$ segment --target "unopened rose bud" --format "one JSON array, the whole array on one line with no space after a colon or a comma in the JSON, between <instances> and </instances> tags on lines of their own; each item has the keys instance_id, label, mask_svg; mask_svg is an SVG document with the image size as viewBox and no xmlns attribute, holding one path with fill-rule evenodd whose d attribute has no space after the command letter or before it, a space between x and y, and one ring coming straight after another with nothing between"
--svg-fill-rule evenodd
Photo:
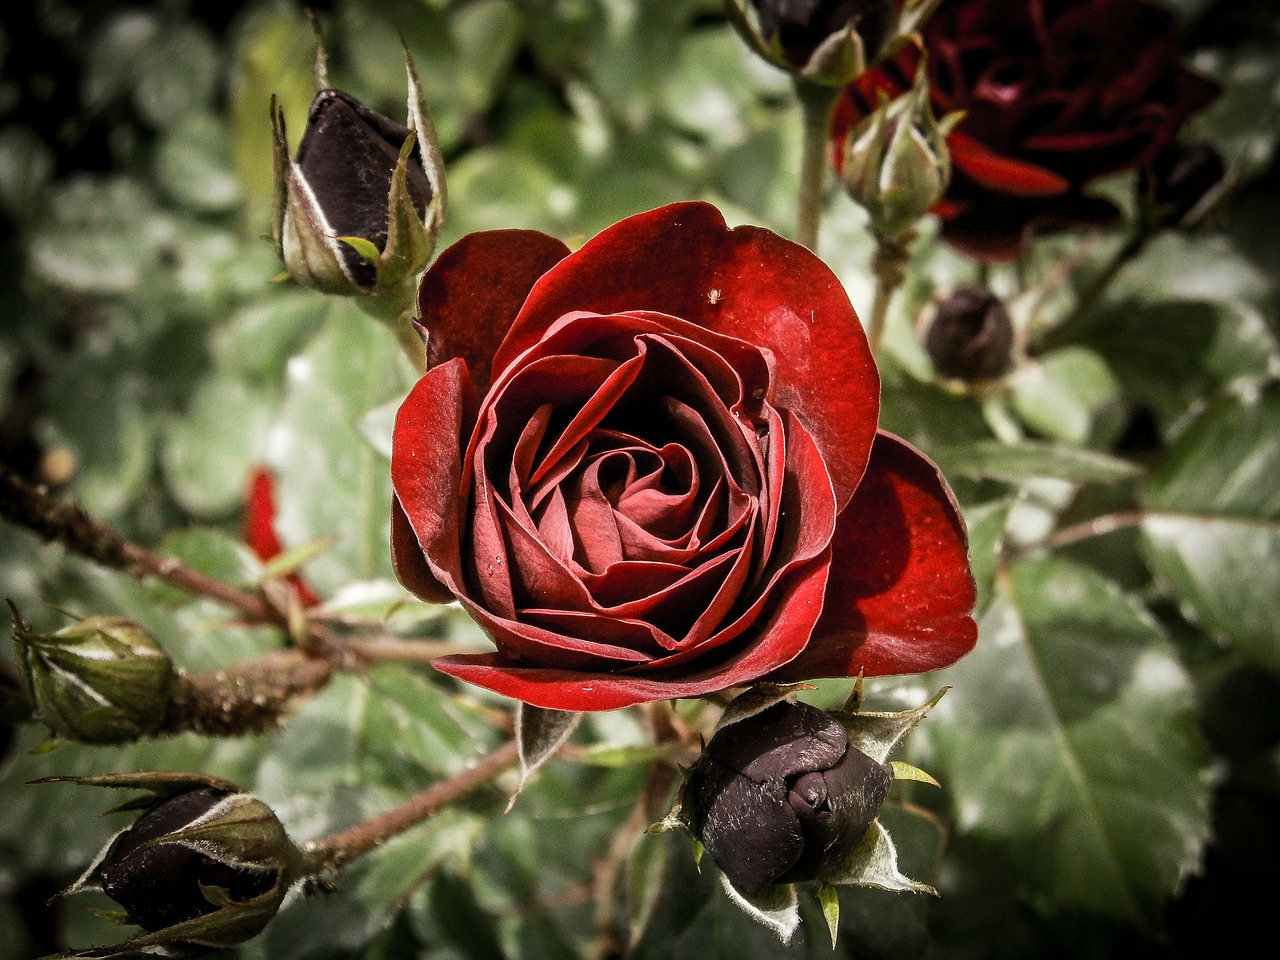
<instances>
[{"instance_id":1,"label":"unopened rose bud","mask_svg":"<svg viewBox=\"0 0 1280 960\"><path fill-rule=\"evenodd\" d=\"M146 735L160 725L178 684L172 663L158 643L139 625L123 618L103 615L90 616L47 636L33 632L13 607L15 651L22 680L37 716L58 736L86 743L101 744L129 742Z\"/></svg>"},{"instance_id":2,"label":"unopened rose bud","mask_svg":"<svg viewBox=\"0 0 1280 960\"><path fill-rule=\"evenodd\" d=\"M796 81L809 85L838 88L862 72L882 48L896 19L894 0L726 0L725 9L732 24L750 48L767 61L791 74Z\"/></svg>"},{"instance_id":3,"label":"unopened rose bud","mask_svg":"<svg viewBox=\"0 0 1280 960\"><path fill-rule=\"evenodd\" d=\"M1014 339L1013 326L1003 302L985 286L973 284L960 287L933 307L926 321L923 337L924 346L936 373L940 376L974 382L995 379L1010 369Z\"/></svg>"},{"instance_id":4,"label":"unopened rose bud","mask_svg":"<svg viewBox=\"0 0 1280 960\"><path fill-rule=\"evenodd\" d=\"M311 104L305 131L294 157L289 158L283 113L273 105L277 205L273 232L279 253L290 276L301 283L334 294L390 299L393 305L373 312L393 317L401 305L411 302L418 274L426 267L441 225L443 206L443 166L413 65L406 55L410 111L405 126L380 114L347 93L333 89L320 89Z\"/></svg>"},{"instance_id":5,"label":"unopened rose bud","mask_svg":"<svg viewBox=\"0 0 1280 960\"><path fill-rule=\"evenodd\" d=\"M867 210L874 233L889 239L905 236L943 196L951 179L951 161L946 136L961 117L952 113L939 120L934 118L923 61L912 90L885 102L859 122L850 133L841 167L843 184L850 197Z\"/></svg>"},{"instance_id":6,"label":"unopened rose bud","mask_svg":"<svg viewBox=\"0 0 1280 960\"><path fill-rule=\"evenodd\" d=\"M705 747L687 782L683 806L689 812L692 830L727 877L748 894L756 894L771 884L823 879L847 859L868 831L892 784L892 770L851 745L844 726L820 710L807 704L785 700L721 728Z\"/></svg>"},{"instance_id":7,"label":"unopened rose bud","mask_svg":"<svg viewBox=\"0 0 1280 960\"><path fill-rule=\"evenodd\" d=\"M831 37L844 31L852 24L861 40L865 58L871 59L883 43L894 12L894 0L750 0L758 15L761 32L766 40L777 45L786 61L793 67L802 68L806 66L820 46Z\"/></svg>"},{"instance_id":8,"label":"unopened rose bud","mask_svg":"<svg viewBox=\"0 0 1280 960\"><path fill-rule=\"evenodd\" d=\"M1222 155L1212 144L1202 143L1175 143L1157 155L1142 177L1142 189L1147 198L1151 217L1157 226L1192 227L1201 221L1220 194L1226 178L1226 168Z\"/></svg>"},{"instance_id":9,"label":"unopened rose bud","mask_svg":"<svg viewBox=\"0 0 1280 960\"><path fill-rule=\"evenodd\" d=\"M149 932L124 946L182 943L227 947L258 934L277 912L291 883L297 878L300 856L275 815L264 803L229 783L197 774L143 773L68 778L81 784L117 787L140 787L151 790L154 798L124 805L121 809L140 807L142 811L133 824L115 836L85 874L66 893L97 888L125 909L129 921Z\"/></svg>"}]
</instances>

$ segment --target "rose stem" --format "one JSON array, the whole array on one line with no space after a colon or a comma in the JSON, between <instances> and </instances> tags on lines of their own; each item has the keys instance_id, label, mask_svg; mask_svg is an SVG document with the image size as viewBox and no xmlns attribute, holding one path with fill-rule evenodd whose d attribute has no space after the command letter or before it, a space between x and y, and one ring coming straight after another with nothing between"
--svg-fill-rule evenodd
<instances>
[{"instance_id":1,"label":"rose stem","mask_svg":"<svg viewBox=\"0 0 1280 960\"><path fill-rule=\"evenodd\" d=\"M827 149L831 113L838 97L838 88L797 80L796 91L801 108L803 133L796 234L796 240L813 251L817 251L818 231L824 205L827 162Z\"/></svg>"},{"instance_id":2,"label":"rose stem","mask_svg":"<svg viewBox=\"0 0 1280 960\"><path fill-rule=\"evenodd\" d=\"M280 725L293 702L317 691L329 681L336 667L328 660L315 658L296 648L275 651L219 669L179 674L180 688L153 736L165 736L191 730L206 736L233 736L263 732ZM353 659L361 665L391 662L422 662L452 653L464 652L464 648L445 642L390 640L352 640L348 646Z\"/></svg>"},{"instance_id":3,"label":"rose stem","mask_svg":"<svg viewBox=\"0 0 1280 960\"><path fill-rule=\"evenodd\" d=\"M1091 538L1134 527L1155 516L1169 516L1173 515L1152 511L1135 509L1108 513L1074 524L1059 529L1039 541L1010 548L1005 551L1005 559L1015 559L1038 551L1060 549Z\"/></svg>"},{"instance_id":4,"label":"rose stem","mask_svg":"<svg viewBox=\"0 0 1280 960\"><path fill-rule=\"evenodd\" d=\"M1050 329L1030 351L1034 355L1041 355L1070 341L1077 331L1081 321L1086 317L1121 270L1143 252L1154 235L1149 229L1139 228L1133 232L1079 296L1072 310Z\"/></svg>"},{"instance_id":5,"label":"rose stem","mask_svg":"<svg viewBox=\"0 0 1280 960\"><path fill-rule=\"evenodd\" d=\"M896 237L876 236L876 247L872 257L872 268L876 279L873 305L867 329L868 342L873 353L878 352L886 324L890 303L895 293L904 281L909 258L908 247L915 233L910 232Z\"/></svg>"},{"instance_id":6,"label":"rose stem","mask_svg":"<svg viewBox=\"0 0 1280 960\"><path fill-rule=\"evenodd\" d=\"M304 871L311 875L337 870L353 859L376 848L388 840L428 819L444 807L483 785L518 762L517 744L512 740L481 758L470 767L417 793L403 803L352 827L302 844Z\"/></svg>"},{"instance_id":7,"label":"rose stem","mask_svg":"<svg viewBox=\"0 0 1280 960\"><path fill-rule=\"evenodd\" d=\"M593 867L592 888L595 902L594 923L596 932L589 954L590 960L599 960L618 955L621 945L612 924L617 880L639 834L662 815L662 809L676 780L678 768L671 758L660 758L651 763L642 789L627 820L613 836L606 854ZM693 735L680 721L669 703L648 703L642 707L654 744L660 745L690 740Z\"/></svg>"},{"instance_id":8,"label":"rose stem","mask_svg":"<svg viewBox=\"0 0 1280 960\"><path fill-rule=\"evenodd\" d=\"M106 523L95 520L79 505L60 502L41 488L29 483L8 467L0 464L0 515L10 522L28 529L47 541L60 543L71 551L105 567L121 570L140 579L151 576L191 594L210 598L236 610L249 622L288 626L288 614L277 610L261 596L234 586L186 565L176 558L156 552L126 540ZM352 654L323 624L307 622L306 637L329 659L344 663Z\"/></svg>"}]
</instances>

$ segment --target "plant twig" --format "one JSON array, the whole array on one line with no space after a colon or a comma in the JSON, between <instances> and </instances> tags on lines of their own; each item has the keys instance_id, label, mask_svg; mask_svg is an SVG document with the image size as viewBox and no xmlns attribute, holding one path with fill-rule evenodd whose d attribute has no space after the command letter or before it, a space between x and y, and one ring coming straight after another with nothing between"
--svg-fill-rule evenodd
<instances>
[{"instance_id":1,"label":"plant twig","mask_svg":"<svg viewBox=\"0 0 1280 960\"><path fill-rule=\"evenodd\" d=\"M0 516L14 524L28 529L46 541L59 543L71 551L104 567L120 570L139 579L153 577L193 595L207 597L235 610L248 622L290 626L289 612L277 608L261 594L245 590L206 574L173 557L143 547L124 538L108 524L94 519L79 505L60 501L41 487L31 484L7 466L0 464ZM327 659L351 667L351 650L322 623L305 622L305 640Z\"/></svg>"},{"instance_id":2,"label":"plant twig","mask_svg":"<svg viewBox=\"0 0 1280 960\"><path fill-rule=\"evenodd\" d=\"M390 839L427 820L440 810L488 782L518 762L517 744L513 740L480 758L474 765L419 792L403 803L355 826L302 844L305 871L313 875L337 870L352 860L376 848Z\"/></svg>"},{"instance_id":3,"label":"plant twig","mask_svg":"<svg viewBox=\"0 0 1280 960\"><path fill-rule=\"evenodd\" d=\"M57 542L73 552L103 566L123 571L137 577L153 576L187 592L208 597L235 609L249 620L256 622L276 621L278 617L264 598L206 575L174 558L154 552L126 540L107 524L93 519L78 505L59 501L42 488L29 483L7 466L0 465L0 515L10 522L28 529L48 542Z\"/></svg>"},{"instance_id":4,"label":"plant twig","mask_svg":"<svg viewBox=\"0 0 1280 960\"><path fill-rule=\"evenodd\" d=\"M1138 526L1153 515L1149 510L1133 509L1105 514L1061 528L1038 541L1010 548L1006 553L1006 559L1014 559L1040 551L1060 549L1091 538Z\"/></svg>"}]
</instances>

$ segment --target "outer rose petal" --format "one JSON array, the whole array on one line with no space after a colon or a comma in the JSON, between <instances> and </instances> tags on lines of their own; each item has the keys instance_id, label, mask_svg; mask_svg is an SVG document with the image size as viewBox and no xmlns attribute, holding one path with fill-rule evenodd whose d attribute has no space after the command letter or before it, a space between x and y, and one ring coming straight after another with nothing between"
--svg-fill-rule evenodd
<instances>
[{"instance_id":1,"label":"outer rose petal","mask_svg":"<svg viewBox=\"0 0 1280 960\"><path fill-rule=\"evenodd\" d=\"M397 569L406 573L405 585L429 601L438 600L444 593L436 586L455 593L460 586L461 474L461 439L475 413L469 410L472 394L466 364L458 359L429 370L408 394L397 415L393 438L392 479L397 505L429 567L430 576L408 557L412 547L405 526L393 516L393 554Z\"/></svg>"},{"instance_id":2,"label":"outer rose petal","mask_svg":"<svg viewBox=\"0 0 1280 960\"><path fill-rule=\"evenodd\" d=\"M955 501L933 462L900 438L883 431L878 434L869 469L852 502L839 519L833 543L832 574L823 615L808 646L798 658L766 678L778 682L857 675L861 671L870 676L925 672L951 665L973 647L978 632L972 616L977 590L968 560L967 534Z\"/></svg>"},{"instance_id":3,"label":"outer rose petal","mask_svg":"<svg viewBox=\"0 0 1280 960\"><path fill-rule=\"evenodd\" d=\"M865 468L874 437L879 409L879 376L862 327L839 280L821 260L805 248L757 226L728 229L718 209L704 202L676 203L628 218L610 227L556 265L536 283L493 361L495 370L503 370L565 314L582 311L606 314L642 311L664 313L766 348L774 354L777 387L773 405L796 413L814 437L830 472L839 510L848 502Z\"/></svg>"},{"instance_id":4,"label":"outer rose petal","mask_svg":"<svg viewBox=\"0 0 1280 960\"><path fill-rule=\"evenodd\" d=\"M499 230L470 234L446 249L431 266L421 281L418 300L422 321L428 332L428 368L458 357L466 359L475 386L482 391L489 385L491 360L534 283L549 269L569 253L568 247L557 239L533 230Z\"/></svg>"},{"instance_id":5,"label":"outer rose petal","mask_svg":"<svg viewBox=\"0 0 1280 960\"><path fill-rule=\"evenodd\" d=\"M770 640L761 640L734 658L704 669L667 677L640 676L624 673L595 673L540 667L524 668L503 659L497 654L461 655L433 660L432 665L445 674L542 708L577 711L608 710L656 700L699 696L757 680L775 666L795 655L795 649L808 635L816 607L821 607L829 572L829 559L825 554L807 565L802 578L786 595L780 595L762 630Z\"/></svg>"}]
</instances>

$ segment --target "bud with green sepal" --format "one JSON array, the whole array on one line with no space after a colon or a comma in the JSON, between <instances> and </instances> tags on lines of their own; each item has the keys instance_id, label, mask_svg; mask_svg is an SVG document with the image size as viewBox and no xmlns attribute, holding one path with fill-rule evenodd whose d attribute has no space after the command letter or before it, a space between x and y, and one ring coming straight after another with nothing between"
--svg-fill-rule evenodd
<instances>
[{"instance_id":1,"label":"bud with green sepal","mask_svg":"<svg viewBox=\"0 0 1280 960\"><path fill-rule=\"evenodd\" d=\"M885 100L852 130L846 142L842 176L846 192L868 212L874 234L891 239L906 236L944 195L951 178L951 162L946 137L964 116L956 111L937 120L932 109L923 56L912 89L891 100Z\"/></svg>"},{"instance_id":2,"label":"bud with green sepal","mask_svg":"<svg viewBox=\"0 0 1280 960\"><path fill-rule=\"evenodd\" d=\"M12 602L15 651L20 674L35 713L57 737L92 744L128 743L152 732L159 726L179 687L176 671L164 650L142 627L132 621L109 615L89 616L51 634L36 634L22 618Z\"/></svg>"},{"instance_id":3,"label":"bud with green sepal","mask_svg":"<svg viewBox=\"0 0 1280 960\"><path fill-rule=\"evenodd\" d=\"M407 48L405 52L409 114L405 126L376 112L351 95L328 87L322 47L317 58L318 91L310 107L307 125L294 157L290 158L283 111L273 98L271 105L276 193L273 238L289 277L327 293L354 297L365 311L391 325L416 361L423 351L414 323L418 280L429 261L443 222L446 195L443 162L416 69Z\"/></svg>"},{"instance_id":4,"label":"bud with green sepal","mask_svg":"<svg viewBox=\"0 0 1280 960\"><path fill-rule=\"evenodd\" d=\"M239 943L261 932L277 912L289 888L301 876L301 856L271 809L232 783L193 773L142 772L80 777L50 777L38 782L68 781L85 785L142 790L147 793L110 811L140 811L133 824L113 837L88 869L62 896L98 889L125 909L117 919L141 927L147 932L112 947L91 949L73 956L113 957L146 947L191 944L217 948Z\"/></svg>"},{"instance_id":5,"label":"bud with green sepal","mask_svg":"<svg viewBox=\"0 0 1280 960\"><path fill-rule=\"evenodd\" d=\"M839 87L862 72L884 46L895 17L894 0L725 0L728 17L752 50L771 63L789 72L797 82Z\"/></svg>"},{"instance_id":6,"label":"bud with green sepal","mask_svg":"<svg viewBox=\"0 0 1280 960\"><path fill-rule=\"evenodd\" d=\"M788 941L799 921L795 884L817 881L824 914L834 929L838 907L828 888L840 885L873 886L891 890L933 892L930 887L900 874L894 844L876 817L896 779L935 782L928 775L907 764L888 760L888 754L939 699L914 710L896 714L860 712L854 700L841 711L827 712L795 699L797 689L762 683L730 702L696 764L689 770L676 808L654 830L678 828L688 833L720 868L727 894L746 911Z\"/></svg>"}]
</instances>

